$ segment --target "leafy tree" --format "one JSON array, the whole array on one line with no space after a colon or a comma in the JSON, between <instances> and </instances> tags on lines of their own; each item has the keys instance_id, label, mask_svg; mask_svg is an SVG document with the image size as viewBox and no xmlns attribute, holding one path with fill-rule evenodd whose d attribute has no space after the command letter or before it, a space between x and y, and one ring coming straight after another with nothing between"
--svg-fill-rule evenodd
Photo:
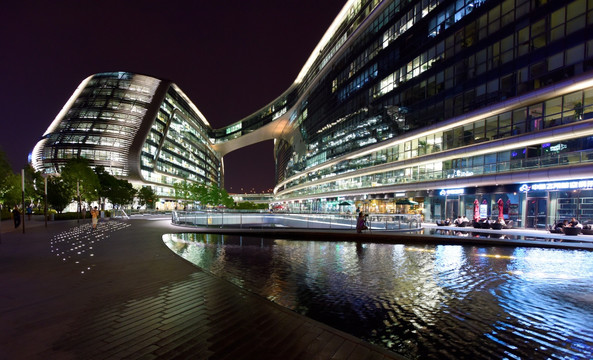
<instances>
[{"instance_id":1,"label":"leafy tree","mask_svg":"<svg viewBox=\"0 0 593 360\"><path fill-rule=\"evenodd\" d=\"M220 190L221 189L214 185L211 185L208 191L209 204L215 206L217 206L221 204L222 196Z\"/></svg>"},{"instance_id":2,"label":"leafy tree","mask_svg":"<svg viewBox=\"0 0 593 360\"><path fill-rule=\"evenodd\" d=\"M106 199L109 199L112 204L117 205L127 205L133 202L136 191L131 184L127 180L119 179L105 171L104 166L97 166L94 170L100 185L98 190L99 200L103 207Z\"/></svg>"},{"instance_id":3,"label":"leafy tree","mask_svg":"<svg viewBox=\"0 0 593 360\"><path fill-rule=\"evenodd\" d=\"M19 203L20 203L21 192L20 187L19 177L13 173L11 166L4 152L0 149L0 206L9 208Z\"/></svg>"},{"instance_id":4,"label":"leafy tree","mask_svg":"<svg viewBox=\"0 0 593 360\"><path fill-rule=\"evenodd\" d=\"M44 199L44 179L41 172L35 171L33 167L29 165L27 165L24 170L25 174L25 195L26 203L38 203Z\"/></svg>"},{"instance_id":5,"label":"leafy tree","mask_svg":"<svg viewBox=\"0 0 593 360\"><path fill-rule=\"evenodd\" d=\"M0 203L2 203L4 207L10 208L16 205L21 204L22 201L21 178L20 176L12 173L10 173L4 177L2 186L0 184Z\"/></svg>"},{"instance_id":6,"label":"leafy tree","mask_svg":"<svg viewBox=\"0 0 593 360\"><path fill-rule=\"evenodd\" d=\"M143 186L137 193L139 204L142 206L146 205L148 209L154 209L156 202L160 199L154 191L152 187L148 186Z\"/></svg>"},{"instance_id":7,"label":"leafy tree","mask_svg":"<svg viewBox=\"0 0 593 360\"><path fill-rule=\"evenodd\" d=\"M81 158L76 158L68 161L64 167L60 171L61 177L67 186L73 190L73 196L76 196L77 182L79 185L79 191L82 200L88 202L99 199L99 193L101 189L98 175L93 171L89 164L88 160Z\"/></svg>"},{"instance_id":8,"label":"leafy tree","mask_svg":"<svg viewBox=\"0 0 593 360\"><path fill-rule=\"evenodd\" d=\"M119 205L124 206L132 203L135 196L136 192L131 183L126 180L120 179L115 179L115 181L112 185L108 194L108 199L115 205Z\"/></svg>"},{"instance_id":9,"label":"leafy tree","mask_svg":"<svg viewBox=\"0 0 593 360\"><path fill-rule=\"evenodd\" d=\"M202 205L206 205L210 202L209 198L209 194L208 187L203 184L199 183L193 183L190 187L190 191L192 195L191 198L195 201L199 201Z\"/></svg>"},{"instance_id":10,"label":"leafy tree","mask_svg":"<svg viewBox=\"0 0 593 360\"><path fill-rule=\"evenodd\" d=\"M221 196L221 204L228 208L231 208L235 206L234 200L233 199L224 188L220 190Z\"/></svg>"},{"instance_id":11,"label":"leafy tree","mask_svg":"<svg viewBox=\"0 0 593 360\"><path fill-rule=\"evenodd\" d=\"M63 210L71 203L72 199L75 195L75 188L74 190L60 177L48 177L48 202L58 213L62 213Z\"/></svg>"},{"instance_id":12,"label":"leafy tree","mask_svg":"<svg viewBox=\"0 0 593 360\"><path fill-rule=\"evenodd\" d=\"M191 186L188 182L187 179L183 179L183 181L177 181L173 186L175 194L175 198L178 200L182 200L183 204L184 203L189 199L190 199L190 192Z\"/></svg>"}]
</instances>

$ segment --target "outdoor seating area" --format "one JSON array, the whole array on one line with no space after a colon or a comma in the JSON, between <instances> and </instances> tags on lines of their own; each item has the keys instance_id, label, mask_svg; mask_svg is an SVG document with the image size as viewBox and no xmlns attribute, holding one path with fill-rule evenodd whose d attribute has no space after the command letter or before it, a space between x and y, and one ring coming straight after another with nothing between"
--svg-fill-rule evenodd
<instances>
[{"instance_id":1,"label":"outdoor seating area","mask_svg":"<svg viewBox=\"0 0 593 360\"><path fill-rule=\"evenodd\" d=\"M563 234L571 236L575 236L580 234L589 235L593 235L593 230L591 224L586 224L584 225L580 224L576 218L572 218L570 222L566 220L562 222L558 222L553 225L548 225L548 231L553 234Z\"/></svg>"},{"instance_id":2,"label":"outdoor seating area","mask_svg":"<svg viewBox=\"0 0 593 360\"><path fill-rule=\"evenodd\" d=\"M498 221L490 220L486 219L482 219L482 220L473 222L473 227L479 229L495 229L493 230L509 229L513 228L513 220L504 220L504 224Z\"/></svg>"}]
</instances>

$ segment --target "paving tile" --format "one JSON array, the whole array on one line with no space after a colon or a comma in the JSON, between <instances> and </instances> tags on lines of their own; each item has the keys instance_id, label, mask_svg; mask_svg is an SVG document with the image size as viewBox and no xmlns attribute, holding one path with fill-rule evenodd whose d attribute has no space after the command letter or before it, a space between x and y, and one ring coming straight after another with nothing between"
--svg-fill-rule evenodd
<instances>
[{"instance_id":1,"label":"paving tile","mask_svg":"<svg viewBox=\"0 0 593 360\"><path fill-rule=\"evenodd\" d=\"M33 228L27 238L16 234L3 234L3 243L0 247L0 270L7 275L0 279L1 289L9 289L0 298L0 317L12 326L9 330L0 328L0 352L10 358L55 359L259 359L308 359L397 359L387 352L283 308L199 269L174 255L162 242L161 235L172 230L169 220L157 221L134 220L121 224L117 221L103 223L102 231L86 235L72 228L72 222L55 223L56 229ZM81 263L93 265L92 270L84 274L79 271L81 264L62 261L51 252L49 244L57 236L75 236L81 243L93 241L93 258L80 258Z\"/></svg>"}]
</instances>

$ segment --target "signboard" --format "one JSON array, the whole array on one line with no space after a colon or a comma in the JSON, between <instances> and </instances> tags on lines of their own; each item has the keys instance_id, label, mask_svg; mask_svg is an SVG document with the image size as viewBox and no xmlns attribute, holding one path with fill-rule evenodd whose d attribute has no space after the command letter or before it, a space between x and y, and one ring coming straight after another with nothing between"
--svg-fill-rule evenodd
<instances>
[{"instance_id":1,"label":"signboard","mask_svg":"<svg viewBox=\"0 0 593 360\"><path fill-rule=\"evenodd\" d=\"M459 195L464 194L464 189L462 188L460 189L445 189L441 190L439 194L440 196Z\"/></svg>"},{"instance_id":2,"label":"signboard","mask_svg":"<svg viewBox=\"0 0 593 360\"><path fill-rule=\"evenodd\" d=\"M480 218L482 218L484 219L488 217L488 205L486 204L480 204L479 208Z\"/></svg>"},{"instance_id":3,"label":"signboard","mask_svg":"<svg viewBox=\"0 0 593 360\"><path fill-rule=\"evenodd\" d=\"M537 191L564 190L568 190L589 189L593 188L593 180L578 180L574 181L556 182L541 183L537 183L529 185L524 183L519 189L520 192Z\"/></svg>"}]
</instances>

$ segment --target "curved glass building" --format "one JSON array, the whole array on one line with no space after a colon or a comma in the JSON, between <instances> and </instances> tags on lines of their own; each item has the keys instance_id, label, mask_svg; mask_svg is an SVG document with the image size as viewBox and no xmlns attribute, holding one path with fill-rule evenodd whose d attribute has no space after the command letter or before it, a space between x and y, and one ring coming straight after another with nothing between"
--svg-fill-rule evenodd
<instances>
[{"instance_id":1,"label":"curved glass building","mask_svg":"<svg viewBox=\"0 0 593 360\"><path fill-rule=\"evenodd\" d=\"M296 211L339 211L345 201L368 212L422 212L427 222L465 214L473 218L474 206L479 203L480 217L503 217L525 227L543 227L557 220L573 216L583 220L593 219L593 4L585 0L559 2L545 0L348 0L290 88L261 110L222 129L211 129L192 103L172 84L146 77L129 75L134 80L157 83L143 85L149 90L143 98L130 102L146 110L141 127L125 127L126 134L136 134L131 140L124 134L113 142L128 150L107 154L117 158L101 160L98 151L104 145L85 141L83 147L75 129L60 128L58 119L49 130L35 152L36 167L55 171L62 157L72 156L71 151L95 151L95 158L118 167L121 175L156 184L169 184L183 174L196 181L222 182L221 158L228 152L267 139L275 139L276 183L274 200ZM97 85L85 85L76 98L86 97L79 103L75 99L61 115L65 120L70 111L94 110L92 91L99 91ZM174 130L174 134L192 133L190 149L175 141L167 141L169 118L178 119L178 127L187 127L193 131ZM90 122L72 112L72 123L82 127ZM89 79L106 77L103 73Z\"/></svg>"},{"instance_id":2,"label":"curved glass building","mask_svg":"<svg viewBox=\"0 0 593 360\"><path fill-rule=\"evenodd\" d=\"M172 186L175 182L185 179L195 182L220 185L222 181L222 158L212 147L208 134L210 126L196 107L174 83L147 76L121 72L96 74L84 80L33 150L32 163L35 168L49 174L57 173L68 159L79 157L89 159L92 166L104 166L108 172L136 183L155 186L158 194L165 197L174 197Z\"/></svg>"}]
</instances>

